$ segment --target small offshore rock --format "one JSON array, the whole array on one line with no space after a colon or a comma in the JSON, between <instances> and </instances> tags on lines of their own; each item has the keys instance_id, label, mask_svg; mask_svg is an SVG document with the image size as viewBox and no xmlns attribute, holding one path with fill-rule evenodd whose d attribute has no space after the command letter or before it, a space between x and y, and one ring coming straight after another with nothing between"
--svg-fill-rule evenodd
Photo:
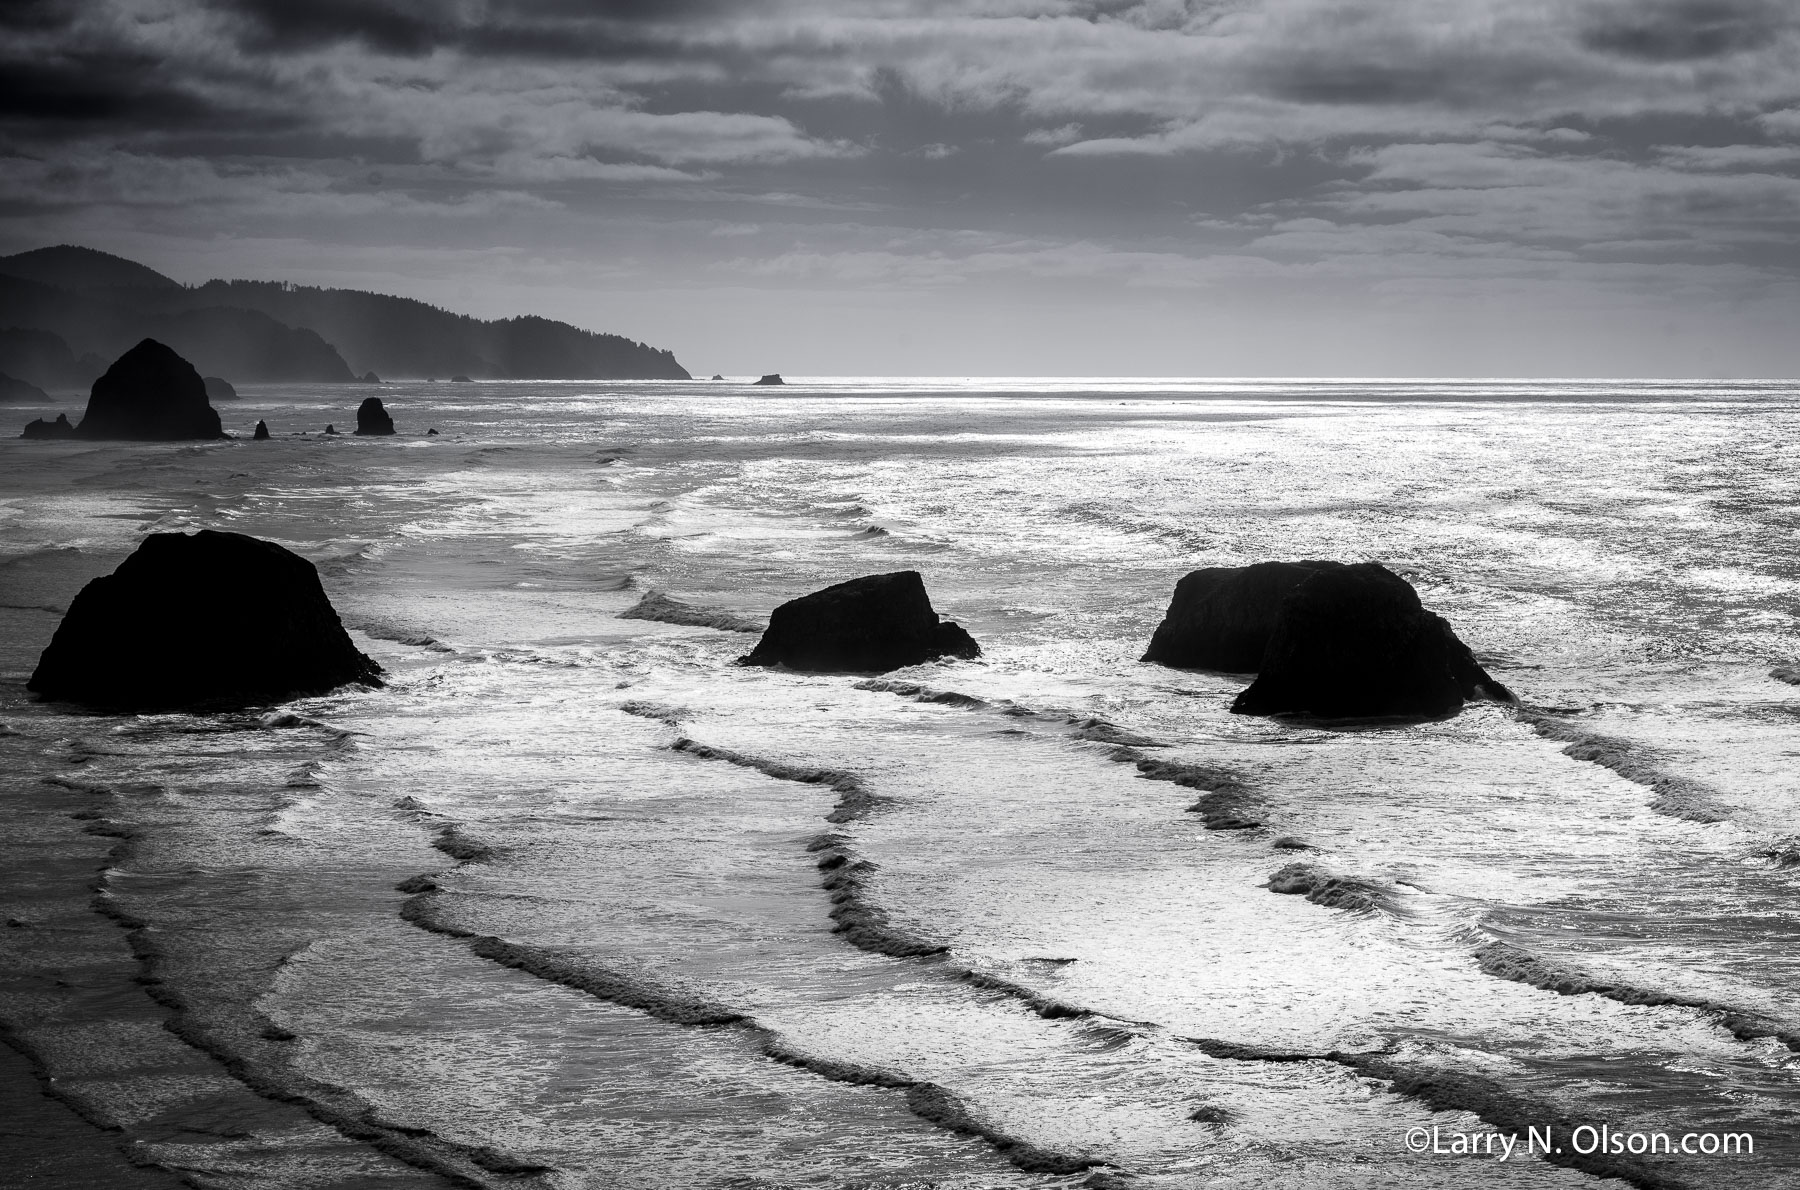
<instances>
[{"instance_id":1,"label":"small offshore rock","mask_svg":"<svg viewBox=\"0 0 1800 1190\"><path fill-rule=\"evenodd\" d=\"M76 437L76 429L69 422L66 414L59 414L53 422L39 418L27 423L20 437L26 439L61 439Z\"/></svg>"},{"instance_id":2,"label":"small offshore rock","mask_svg":"<svg viewBox=\"0 0 1800 1190\"><path fill-rule=\"evenodd\" d=\"M258 441L268 440L271 436L265 420L259 420L256 425L253 435L253 440Z\"/></svg>"},{"instance_id":3,"label":"small offshore rock","mask_svg":"<svg viewBox=\"0 0 1800 1190\"><path fill-rule=\"evenodd\" d=\"M759 385L783 385L785 382L780 374L765 374L753 383Z\"/></svg>"}]
</instances>

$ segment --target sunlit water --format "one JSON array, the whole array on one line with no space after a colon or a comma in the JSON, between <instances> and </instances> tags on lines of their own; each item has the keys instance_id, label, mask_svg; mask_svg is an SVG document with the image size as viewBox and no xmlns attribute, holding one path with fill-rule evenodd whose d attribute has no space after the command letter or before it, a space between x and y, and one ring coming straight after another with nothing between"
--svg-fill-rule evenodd
<instances>
[{"instance_id":1,"label":"sunlit water","mask_svg":"<svg viewBox=\"0 0 1800 1190\"><path fill-rule=\"evenodd\" d=\"M1800 882L1780 857L1796 826L1796 690L1769 673L1795 660L1797 392L1781 384L932 382L841 380L770 390L711 384L398 384L383 389L401 438L322 438L365 393L337 388L255 388L221 410L236 433L267 417L277 439L192 446L0 442L0 754L4 754L0 1022L89 1118L119 1128L134 1153L210 1186L538 1185L547 1187L1570 1186L1599 1179L1537 1158L1408 1153L1409 1128L1469 1133L1591 1123L1626 1132L1750 1132L1756 1155L1635 1158L1639 1185L1799 1186ZM116 565L144 532L227 528L275 540L317 562L332 601L390 684L236 716L97 717L29 700L22 685L75 589ZM1228 715L1240 678L1138 663L1176 579L1194 567L1306 556L1381 561L1403 574L1543 720L1485 703L1440 723L1341 730ZM985 655L888 676L960 701L832 677L732 667L754 636L616 617L650 589L746 617L848 576L913 567ZM1191 788L1139 775L1139 755L1232 770L1260 827L1209 831ZM1378 889L1374 908L1331 908L1265 886L1296 860ZM1558 994L1483 963L1497 941L1586 982ZM845 904L930 954L900 954L833 930ZM1619 742L1631 777L1562 750L1584 733ZM861 795L768 774L780 765L859 778ZM1466 1088L1448 1104L1392 1079L1399 1068Z\"/></svg>"}]
</instances>

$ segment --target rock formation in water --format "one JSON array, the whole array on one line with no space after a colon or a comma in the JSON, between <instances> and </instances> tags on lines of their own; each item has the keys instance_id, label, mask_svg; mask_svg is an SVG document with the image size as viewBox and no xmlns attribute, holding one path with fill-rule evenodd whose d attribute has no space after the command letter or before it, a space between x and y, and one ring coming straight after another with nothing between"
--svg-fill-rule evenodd
<instances>
[{"instance_id":1,"label":"rock formation in water","mask_svg":"<svg viewBox=\"0 0 1800 1190\"><path fill-rule=\"evenodd\" d=\"M1246 673L1258 670L1276 623L1278 608L1289 593L1319 570L1341 567L1341 563L1325 561L1262 562L1246 567L1215 567L1192 571L1178 582L1166 613L1141 660L1170 666Z\"/></svg>"},{"instance_id":2,"label":"rock formation in water","mask_svg":"<svg viewBox=\"0 0 1800 1190\"><path fill-rule=\"evenodd\" d=\"M906 571L855 578L777 606L757 647L738 664L754 666L784 665L794 669L821 672L882 672L945 657L972 658L981 655L979 646L957 623L938 620L918 571Z\"/></svg>"},{"instance_id":3,"label":"rock formation in water","mask_svg":"<svg viewBox=\"0 0 1800 1190\"><path fill-rule=\"evenodd\" d=\"M470 376L461 374L451 376L452 383L472 383Z\"/></svg>"},{"instance_id":4,"label":"rock formation in water","mask_svg":"<svg viewBox=\"0 0 1800 1190\"><path fill-rule=\"evenodd\" d=\"M427 429L427 436L439 436L439 431L434 427Z\"/></svg>"},{"instance_id":5,"label":"rock formation in water","mask_svg":"<svg viewBox=\"0 0 1800 1190\"><path fill-rule=\"evenodd\" d=\"M20 437L27 439L55 439L76 437L75 427L70 424L66 414L59 414L53 422L42 419L35 419L26 425Z\"/></svg>"},{"instance_id":6,"label":"rock formation in water","mask_svg":"<svg viewBox=\"0 0 1800 1190\"><path fill-rule=\"evenodd\" d=\"M1283 598L1255 681L1237 696L1231 711L1254 715L1295 714L1324 718L1431 717L1455 713L1465 700L1482 698L1514 702L1512 693L1486 673L1444 619L1425 609L1408 582L1377 563L1317 569Z\"/></svg>"},{"instance_id":7,"label":"rock formation in water","mask_svg":"<svg viewBox=\"0 0 1800 1190\"><path fill-rule=\"evenodd\" d=\"M208 400L230 400L238 398L238 394L233 386L223 378L216 376L204 376L203 383Z\"/></svg>"},{"instance_id":8,"label":"rock formation in water","mask_svg":"<svg viewBox=\"0 0 1800 1190\"><path fill-rule=\"evenodd\" d=\"M145 339L116 360L94 384L83 419L75 431L78 437L95 439L156 440L211 439L224 436L219 416L209 403L204 382L192 365L169 347L153 339Z\"/></svg>"},{"instance_id":9,"label":"rock formation in water","mask_svg":"<svg viewBox=\"0 0 1800 1190\"><path fill-rule=\"evenodd\" d=\"M253 435L253 440L258 441L268 440L271 436L265 421L259 419L256 425Z\"/></svg>"},{"instance_id":10,"label":"rock formation in water","mask_svg":"<svg viewBox=\"0 0 1800 1190\"><path fill-rule=\"evenodd\" d=\"M350 683L379 686L380 666L355 648L324 592L314 564L273 543L239 534L205 530L192 534L152 534L110 575L91 580L73 601L26 687L44 697L111 709L152 710L253 704L327 692Z\"/></svg>"},{"instance_id":11,"label":"rock formation in water","mask_svg":"<svg viewBox=\"0 0 1800 1190\"><path fill-rule=\"evenodd\" d=\"M393 435L395 431L393 419L387 412L380 397L369 397L362 402L357 413L357 435L372 436Z\"/></svg>"},{"instance_id":12,"label":"rock formation in water","mask_svg":"<svg viewBox=\"0 0 1800 1190\"><path fill-rule=\"evenodd\" d=\"M379 376L372 370L366 372L360 379L362 383L378 385L383 383Z\"/></svg>"},{"instance_id":13,"label":"rock formation in water","mask_svg":"<svg viewBox=\"0 0 1800 1190\"><path fill-rule=\"evenodd\" d=\"M711 380L716 381L723 381L725 378L720 374L714 374L711 378Z\"/></svg>"},{"instance_id":14,"label":"rock formation in water","mask_svg":"<svg viewBox=\"0 0 1800 1190\"><path fill-rule=\"evenodd\" d=\"M40 388L29 382L0 372L0 404L44 404L53 403L49 395Z\"/></svg>"},{"instance_id":15,"label":"rock formation in water","mask_svg":"<svg viewBox=\"0 0 1800 1190\"><path fill-rule=\"evenodd\" d=\"M767 374L760 377L754 384L759 385L783 385L785 382L780 374Z\"/></svg>"},{"instance_id":16,"label":"rock formation in water","mask_svg":"<svg viewBox=\"0 0 1800 1190\"><path fill-rule=\"evenodd\" d=\"M335 430L335 425L331 423L328 424L323 432L326 435L337 436L339 432Z\"/></svg>"}]
</instances>

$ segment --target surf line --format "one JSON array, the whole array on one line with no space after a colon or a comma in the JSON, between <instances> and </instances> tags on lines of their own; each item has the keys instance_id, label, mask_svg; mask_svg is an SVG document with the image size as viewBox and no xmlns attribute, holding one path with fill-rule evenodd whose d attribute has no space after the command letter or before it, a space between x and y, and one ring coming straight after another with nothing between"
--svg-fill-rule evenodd
<instances>
[{"instance_id":1,"label":"surf line","mask_svg":"<svg viewBox=\"0 0 1800 1190\"><path fill-rule=\"evenodd\" d=\"M888 1069L841 1061L803 1052L738 1008L711 1000L697 991L647 978L639 973L616 970L546 947L524 944L463 928L443 907L440 878L467 865L493 863L501 853L467 834L462 824L447 822L438 827L433 845L457 862L437 875L419 875L399 884L396 890L408 894L399 911L402 918L418 928L464 942L480 958L679 1026L737 1031L761 1056L835 1082L901 1091L909 1111L935 1126L983 1140L1021 1171L1070 1175L1110 1164L1103 1158L1046 1149L996 1127L949 1088ZM829 784L829 780L815 779L806 783ZM816 775L820 770L793 770Z\"/></svg>"},{"instance_id":2,"label":"surf line","mask_svg":"<svg viewBox=\"0 0 1800 1190\"><path fill-rule=\"evenodd\" d=\"M124 930L127 943L140 968L139 984L151 999L170 1013L164 1026L180 1040L218 1062L229 1075L264 1099L296 1106L340 1134L411 1167L433 1173L466 1190L490 1190L530 1183L545 1185L538 1176L555 1171L551 1167L515 1159L493 1149L451 1141L428 1130L396 1124L382 1119L374 1105L347 1089L290 1071L282 1076L251 1059L198 1019L194 1006L162 976L167 957L155 939L151 924L123 907L111 887L111 872L131 870L145 835L140 829L118 822L97 808L81 812L87 833L115 840L90 884L92 909ZM250 1005L244 1006L260 1038L272 1044L297 1040ZM102 786L81 787L99 798L113 798L112 790ZM62 780L61 785L73 789L77 785Z\"/></svg>"},{"instance_id":3,"label":"surf line","mask_svg":"<svg viewBox=\"0 0 1800 1190\"><path fill-rule=\"evenodd\" d=\"M853 689L894 694L916 702L954 706L970 710L993 710L1012 718L1026 718L1060 724L1073 739L1112 746L1105 757L1116 763L1133 765L1143 779L1169 782L1203 794L1187 811L1201 816L1208 831L1261 830L1266 807L1246 774L1225 766L1170 761L1146 755L1143 749L1170 746L1097 717L1037 711L1007 700L995 702L959 692L938 690L915 683L878 678L855 682Z\"/></svg>"}]
</instances>

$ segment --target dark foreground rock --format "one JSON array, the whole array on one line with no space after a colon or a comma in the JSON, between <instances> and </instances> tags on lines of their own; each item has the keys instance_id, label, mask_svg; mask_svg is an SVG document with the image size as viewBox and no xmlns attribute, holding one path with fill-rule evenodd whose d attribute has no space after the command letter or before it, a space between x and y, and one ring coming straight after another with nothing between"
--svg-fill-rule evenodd
<instances>
[{"instance_id":1,"label":"dark foreground rock","mask_svg":"<svg viewBox=\"0 0 1800 1190\"><path fill-rule=\"evenodd\" d=\"M350 683L379 686L380 667L356 649L324 593L314 564L275 544L239 534L206 530L191 534L152 534L110 575L91 580L75 598L27 685L44 697L108 709L147 710L243 705L323 693Z\"/></svg>"},{"instance_id":2,"label":"dark foreground rock","mask_svg":"<svg viewBox=\"0 0 1800 1190\"><path fill-rule=\"evenodd\" d=\"M256 425L253 435L253 440L258 441L268 440L271 436L265 420L259 420Z\"/></svg>"},{"instance_id":3,"label":"dark foreground rock","mask_svg":"<svg viewBox=\"0 0 1800 1190\"><path fill-rule=\"evenodd\" d=\"M358 409L356 434L370 436L393 435L395 431L393 419L387 412L380 397L369 397L362 402Z\"/></svg>"},{"instance_id":4,"label":"dark foreground rock","mask_svg":"<svg viewBox=\"0 0 1800 1190\"><path fill-rule=\"evenodd\" d=\"M1238 695L1231 709L1235 713L1256 715L1295 714L1325 718L1432 717L1455 713L1465 700L1485 698L1514 703L1512 692L1486 673L1444 619L1425 609L1410 584L1377 563L1317 570L1284 597L1255 681Z\"/></svg>"},{"instance_id":5,"label":"dark foreground rock","mask_svg":"<svg viewBox=\"0 0 1800 1190\"><path fill-rule=\"evenodd\" d=\"M238 395L234 387L223 378L215 376L205 376L203 380L204 389L209 400L226 400L237 399Z\"/></svg>"},{"instance_id":6,"label":"dark foreground rock","mask_svg":"<svg viewBox=\"0 0 1800 1190\"><path fill-rule=\"evenodd\" d=\"M1293 590L1320 570L1340 568L1342 563L1312 560L1297 562L1264 562L1245 567L1215 567L1193 571L1178 582L1166 613L1141 660L1176 667L1247 673L1259 670L1282 602Z\"/></svg>"},{"instance_id":7,"label":"dark foreground rock","mask_svg":"<svg viewBox=\"0 0 1800 1190\"><path fill-rule=\"evenodd\" d=\"M211 439L224 437L219 415L210 405L203 379L193 366L172 349L153 339L144 339L116 360L93 385L84 417L75 431L78 437L90 439L154 440Z\"/></svg>"},{"instance_id":8,"label":"dark foreground rock","mask_svg":"<svg viewBox=\"0 0 1800 1190\"><path fill-rule=\"evenodd\" d=\"M26 425L20 437L27 439L54 439L73 438L76 433L75 427L69 422L66 414L58 414L55 420L35 419Z\"/></svg>"},{"instance_id":9,"label":"dark foreground rock","mask_svg":"<svg viewBox=\"0 0 1800 1190\"><path fill-rule=\"evenodd\" d=\"M856 578L782 604L773 611L768 627L755 649L738 663L753 666L784 666L813 672L882 672L945 657L972 658L981 655L979 645L957 623L940 620L931 605L920 574L913 570Z\"/></svg>"},{"instance_id":10,"label":"dark foreground rock","mask_svg":"<svg viewBox=\"0 0 1800 1190\"><path fill-rule=\"evenodd\" d=\"M767 374L762 376L754 383L757 385L783 385L785 382L780 374Z\"/></svg>"}]
</instances>

